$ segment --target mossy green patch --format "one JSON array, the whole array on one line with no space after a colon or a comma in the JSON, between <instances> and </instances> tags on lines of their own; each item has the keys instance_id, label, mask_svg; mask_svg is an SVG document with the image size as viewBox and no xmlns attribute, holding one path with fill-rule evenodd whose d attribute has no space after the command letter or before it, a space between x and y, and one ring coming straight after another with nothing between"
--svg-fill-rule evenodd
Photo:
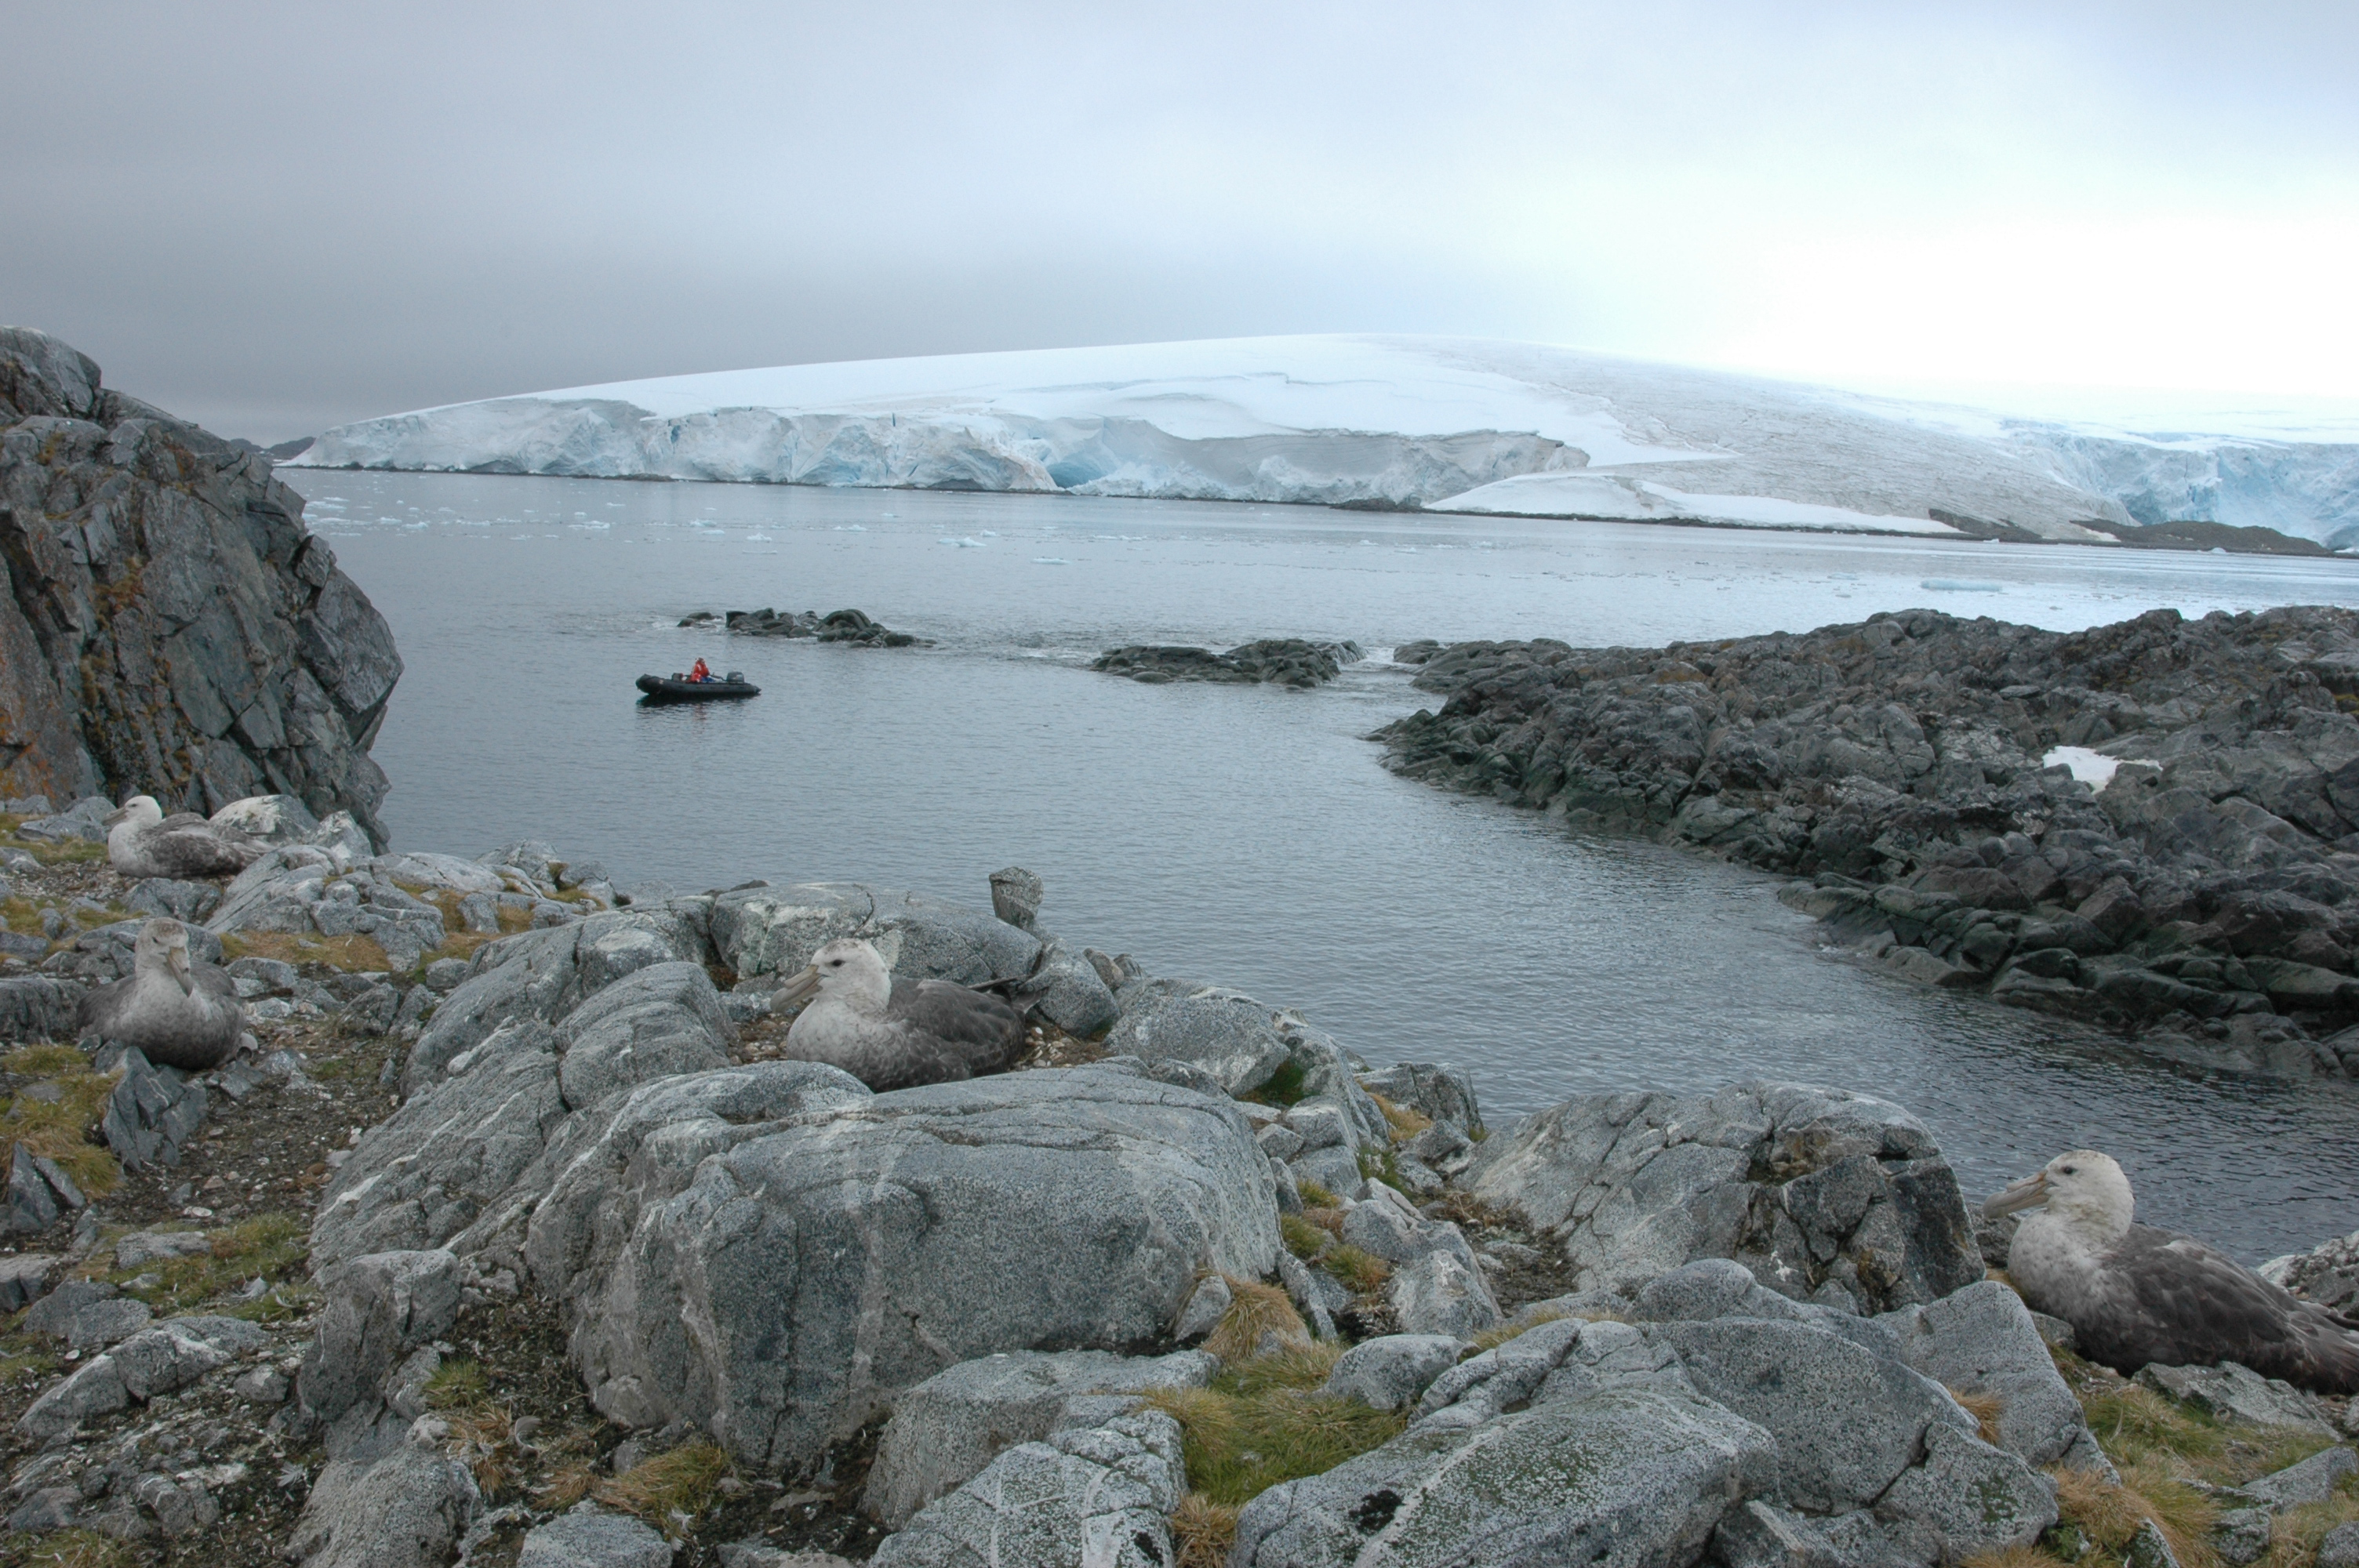
<instances>
[{"instance_id":1,"label":"mossy green patch","mask_svg":"<svg viewBox=\"0 0 2359 1568\"><path fill-rule=\"evenodd\" d=\"M1285 1356L1256 1357L1224 1372L1207 1389L1150 1392L1147 1402L1175 1417L1183 1429L1187 1470L1191 1487L1212 1508L1236 1508L1278 1482L1325 1472L1390 1440L1405 1428L1404 1416L1374 1410L1361 1401L1317 1394L1340 1349L1320 1346Z\"/></svg>"},{"instance_id":2,"label":"mossy green patch","mask_svg":"<svg viewBox=\"0 0 2359 1568\"><path fill-rule=\"evenodd\" d=\"M37 1044L12 1051L0 1062L9 1072L38 1080L0 1104L0 1161L9 1160L19 1144L63 1168L85 1196L95 1199L113 1192L121 1181L121 1167L114 1154L92 1140L116 1078L92 1072L89 1059L71 1046Z\"/></svg>"},{"instance_id":3,"label":"mossy green patch","mask_svg":"<svg viewBox=\"0 0 2359 1568\"><path fill-rule=\"evenodd\" d=\"M301 1303L294 1290L309 1290L288 1277L299 1273L308 1255L308 1228L296 1217L273 1211L210 1232L210 1251L147 1264L136 1270L115 1271L114 1281L153 1308L159 1316L185 1312L237 1291L257 1277L272 1288L255 1299L230 1303L233 1314L270 1321L295 1312ZM158 1277L153 1285L133 1287L131 1281L149 1274Z\"/></svg>"}]
</instances>

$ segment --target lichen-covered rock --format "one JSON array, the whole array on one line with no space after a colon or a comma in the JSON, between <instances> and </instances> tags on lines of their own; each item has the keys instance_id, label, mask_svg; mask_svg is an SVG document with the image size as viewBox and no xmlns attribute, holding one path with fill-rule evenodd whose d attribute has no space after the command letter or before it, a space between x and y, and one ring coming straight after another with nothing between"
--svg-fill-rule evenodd
<instances>
[{"instance_id":1,"label":"lichen-covered rock","mask_svg":"<svg viewBox=\"0 0 2359 1568\"><path fill-rule=\"evenodd\" d=\"M1955 1392L1993 1394L2002 1400L1997 1421L2000 1445L2038 1467L2060 1463L2081 1468L2111 1469L2088 1428L2079 1401L2065 1383L2020 1297L1999 1281L1984 1280L1932 1303L1902 1309L1877 1320L1895 1333L1899 1356L1912 1368Z\"/></svg>"},{"instance_id":2,"label":"lichen-covered rock","mask_svg":"<svg viewBox=\"0 0 2359 1568\"><path fill-rule=\"evenodd\" d=\"M853 883L826 883L733 890L712 900L711 935L719 958L741 977L796 973L826 941L849 936L870 940L897 979L940 979L969 985L1024 979L1033 974L1043 946L1039 937L983 911L919 894Z\"/></svg>"},{"instance_id":3,"label":"lichen-covered rock","mask_svg":"<svg viewBox=\"0 0 2359 1568\"><path fill-rule=\"evenodd\" d=\"M326 1190L311 1230L311 1257L315 1269L368 1253L438 1247L465 1227L510 1188L540 1154L566 1113L552 1033L529 1018L504 1025L453 1062L458 1069L425 1092L413 1094L390 1119L368 1130Z\"/></svg>"},{"instance_id":4,"label":"lichen-covered rock","mask_svg":"<svg viewBox=\"0 0 2359 1568\"><path fill-rule=\"evenodd\" d=\"M0 546L13 593L0 594L0 731L13 740L0 763L0 795L151 793L170 811L210 813L241 798L276 792L299 796L316 815L346 808L381 839L374 813L388 784L367 753L401 668L387 624L302 522L303 500L272 476L271 462L103 385L96 364L39 331L0 327Z\"/></svg>"},{"instance_id":5,"label":"lichen-covered rock","mask_svg":"<svg viewBox=\"0 0 2359 1568\"><path fill-rule=\"evenodd\" d=\"M685 1419L710 1431L744 1462L775 1469L804 1463L888 1406L895 1394L958 1362L1007 1349L1123 1347L1159 1336L1208 1268L1248 1279L1267 1273L1277 1251L1275 1201L1266 1162L1234 1104L1105 1066L1027 1073L878 1094L706 1157L684 1191L641 1210L634 1232L599 1280L576 1281L571 1346L596 1407L619 1423L642 1428Z\"/></svg>"},{"instance_id":6,"label":"lichen-covered rock","mask_svg":"<svg viewBox=\"0 0 2359 1568\"><path fill-rule=\"evenodd\" d=\"M1692 1394L1660 1389L1614 1388L1582 1398L1545 1402L1472 1426L1422 1425L1322 1475L1280 1484L1257 1496L1242 1510L1230 1563L1237 1568L1457 1568L1477 1563L1579 1563L1601 1568L1646 1568L1694 1562L1724 1512L1774 1484L1776 1445L1764 1429Z\"/></svg>"},{"instance_id":7,"label":"lichen-covered rock","mask_svg":"<svg viewBox=\"0 0 2359 1568\"><path fill-rule=\"evenodd\" d=\"M1735 1258L1772 1290L1806 1299L1832 1285L1864 1312L1932 1301L1982 1277L1984 1271L1955 1178L1924 1125L1894 1104L1864 1096L1780 1085L1745 1084L1707 1096L1632 1093L1587 1096L1551 1108L1484 1142L1461 1181L1481 1198L1518 1209L1579 1269L1581 1288L1632 1292L1647 1281L1698 1258Z\"/></svg>"},{"instance_id":8,"label":"lichen-covered rock","mask_svg":"<svg viewBox=\"0 0 2359 1568\"><path fill-rule=\"evenodd\" d=\"M1180 1429L1169 1416L1150 1410L1118 1418L1101 1427L1068 1430L1008 1449L963 1486L929 1506L881 1544L872 1561L881 1568L984 1568L997 1564L1024 1564L1026 1568L1169 1568L1173 1560L1168 1518L1187 1490Z\"/></svg>"},{"instance_id":9,"label":"lichen-covered rock","mask_svg":"<svg viewBox=\"0 0 2359 1568\"><path fill-rule=\"evenodd\" d=\"M322 1304L300 1374L298 1390L306 1409L323 1421L333 1421L358 1403L375 1399L383 1381L404 1357L450 1326L461 1305L462 1277L457 1259L446 1249L373 1253L325 1269L318 1275Z\"/></svg>"},{"instance_id":10,"label":"lichen-covered rock","mask_svg":"<svg viewBox=\"0 0 2359 1568\"><path fill-rule=\"evenodd\" d=\"M387 1439L329 1460L311 1488L288 1552L305 1568L444 1568L483 1501L469 1467L441 1452L446 1427L435 1418L422 1417L406 1430L394 1426Z\"/></svg>"},{"instance_id":11,"label":"lichen-covered rock","mask_svg":"<svg viewBox=\"0 0 2359 1568\"><path fill-rule=\"evenodd\" d=\"M665 904L594 914L582 920L518 934L484 946L470 962L468 978L442 1000L411 1052L404 1072L405 1092L414 1094L437 1083L453 1058L480 1044L502 1025L523 1019L559 1023L584 1000L625 977L655 965L682 960L701 964L709 952L701 920L701 901L683 899Z\"/></svg>"},{"instance_id":12,"label":"lichen-covered rock","mask_svg":"<svg viewBox=\"0 0 2359 1568\"><path fill-rule=\"evenodd\" d=\"M676 1555L672 1544L658 1531L636 1518L603 1512L585 1504L528 1530L520 1547L516 1568L670 1568Z\"/></svg>"},{"instance_id":13,"label":"lichen-covered rock","mask_svg":"<svg viewBox=\"0 0 2359 1568\"><path fill-rule=\"evenodd\" d=\"M585 997L556 1030L561 1052L560 1081L568 1107L577 1110L593 1104L609 1094L652 1079L724 1067L737 1033L723 1011L719 994L701 965L675 959L639 969Z\"/></svg>"},{"instance_id":14,"label":"lichen-covered rock","mask_svg":"<svg viewBox=\"0 0 2359 1568\"><path fill-rule=\"evenodd\" d=\"M1182 1061L1209 1072L1231 1096L1247 1094L1260 1087L1291 1059L1289 1048L1274 1025L1274 1011L1240 991L1187 981L1155 979L1125 987L1120 994L1121 1013L1105 1039L1108 1053L1135 1056L1145 1062Z\"/></svg>"},{"instance_id":15,"label":"lichen-covered rock","mask_svg":"<svg viewBox=\"0 0 2359 1568\"><path fill-rule=\"evenodd\" d=\"M1151 1388L1201 1388L1220 1368L1216 1357L1194 1350L1157 1357L1130 1357L1098 1351L1021 1352L997 1354L952 1367L897 1395L867 1479L863 1505L889 1529L899 1530L920 1509L980 1474L1000 1453L1018 1444L1045 1440L1061 1426L1069 1400L1090 1394L1135 1394Z\"/></svg>"}]
</instances>

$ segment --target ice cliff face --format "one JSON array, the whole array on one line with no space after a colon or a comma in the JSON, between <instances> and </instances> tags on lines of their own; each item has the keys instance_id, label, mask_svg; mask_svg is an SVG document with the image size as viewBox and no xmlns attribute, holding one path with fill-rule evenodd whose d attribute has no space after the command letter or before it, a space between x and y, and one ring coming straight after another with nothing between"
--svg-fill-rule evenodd
<instances>
[{"instance_id":1,"label":"ice cliff face","mask_svg":"<svg viewBox=\"0 0 2359 1568\"><path fill-rule=\"evenodd\" d=\"M1407 507L1586 517L1689 518L1761 525L1951 533L1932 513L1985 519L2054 539L2095 538L2082 524L2215 515L2204 504L2316 538L2359 525L2352 448L2160 443L1870 402L1806 386L1523 343L1411 338L1303 336L779 367L623 383L447 406L339 427L295 460L311 466L981 490Z\"/></svg>"},{"instance_id":2,"label":"ice cliff face","mask_svg":"<svg viewBox=\"0 0 2359 1568\"><path fill-rule=\"evenodd\" d=\"M38 331L0 327L0 796L154 794L168 811L212 811L234 799L272 792L298 796L317 814L347 808L382 839L373 814L388 784L367 753L401 667L387 624L301 521L303 499L272 477L272 463L101 384L99 368L85 356Z\"/></svg>"}]
</instances>

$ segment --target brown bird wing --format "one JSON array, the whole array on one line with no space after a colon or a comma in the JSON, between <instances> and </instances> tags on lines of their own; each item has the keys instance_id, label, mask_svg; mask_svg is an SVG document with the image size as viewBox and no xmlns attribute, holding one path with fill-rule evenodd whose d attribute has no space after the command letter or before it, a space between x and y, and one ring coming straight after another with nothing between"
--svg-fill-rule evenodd
<instances>
[{"instance_id":1,"label":"brown bird wing","mask_svg":"<svg viewBox=\"0 0 2359 1568\"><path fill-rule=\"evenodd\" d=\"M1006 1071L1021 1054L1024 1034L1021 1015L998 998L949 981L895 979L886 1012L888 1021L900 1026L913 1064L930 1074L913 1082L940 1082Z\"/></svg>"},{"instance_id":2,"label":"brown bird wing","mask_svg":"<svg viewBox=\"0 0 2359 1568\"><path fill-rule=\"evenodd\" d=\"M2130 1372L2149 1362L2205 1365L2229 1359L2310 1389L2337 1391L2359 1387L2359 1336L2339 1326L2323 1308L2304 1302L2198 1240L2151 1227L2136 1224L2104 1260L2112 1286L2104 1311L2083 1342L2097 1359Z\"/></svg>"}]
</instances>

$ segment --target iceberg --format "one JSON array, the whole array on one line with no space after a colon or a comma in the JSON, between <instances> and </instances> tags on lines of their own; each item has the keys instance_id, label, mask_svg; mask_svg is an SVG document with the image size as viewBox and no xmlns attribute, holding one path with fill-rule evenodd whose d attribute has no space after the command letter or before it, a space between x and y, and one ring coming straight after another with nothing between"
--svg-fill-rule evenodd
<instances>
[{"instance_id":1,"label":"iceberg","mask_svg":"<svg viewBox=\"0 0 2359 1568\"><path fill-rule=\"evenodd\" d=\"M2258 523L2332 544L2359 535L2359 443L2151 435L1862 396L1821 387L1543 345L1480 340L1338 335L1244 339L868 361L717 372L570 388L430 408L337 427L291 461L295 466L1082 494L1894 533L2111 542L2107 528L2190 516Z\"/></svg>"}]
</instances>

